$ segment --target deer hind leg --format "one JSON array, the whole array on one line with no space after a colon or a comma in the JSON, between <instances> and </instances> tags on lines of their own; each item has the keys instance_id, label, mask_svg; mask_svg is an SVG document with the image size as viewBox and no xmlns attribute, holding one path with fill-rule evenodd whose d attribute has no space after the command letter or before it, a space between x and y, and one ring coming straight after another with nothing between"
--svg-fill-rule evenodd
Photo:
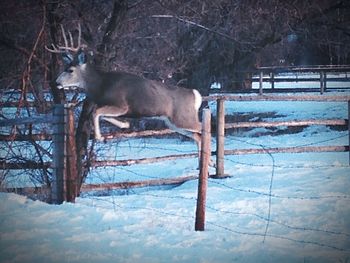
<instances>
[{"instance_id":1,"label":"deer hind leg","mask_svg":"<svg viewBox=\"0 0 350 263\"><path fill-rule=\"evenodd\" d=\"M100 127L99 120L100 122L100 117L102 117L102 119L107 121L120 128L127 128L131 125L127 122L123 122L113 118L114 117L118 117L126 114L128 110L127 107L123 108L121 108L113 106L105 106L103 107L97 108L93 115L94 131L95 135L95 139L100 141L104 141L105 138L101 135Z\"/></svg>"},{"instance_id":2,"label":"deer hind leg","mask_svg":"<svg viewBox=\"0 0 350 263\"><path fill-rule=\"evenodd\" d=\"M130 123L125 121L124 122L110 117L102 117L103 120L107 121L116 126L120 128L128 128L130 127Z\"/></svg>"},{"instance_id":3,"label":"deer hind leg","mask_svg":"<svg viewBox=\"0 0 350 263\"><path fill-rule=\"evenodd\" d=\"M165 119L165 121L168 127L173 130L187 137L191 138L196 142L198 151L198 162L200 166L201 151L201 147L202 137L201 133L198 129L196 130L192 130L179 128L168 120L169 119ZM215 167L215 162L211 159L210 159L209 164L210 165L208 166Z\"/></svg>"},{"instance_id":4,"label":"deer hind leg","mask_svg":"<svg viewBox=\"0 0 350 263\"><path fill-rule=\"evenodd\" d=\"M201 139L202 139L200 130L192 130L188 129L180 128L171 122L170 121L168 118L162 118L165 122L168 127L178 133L182 135L192 139L196 142L197 146L198 154L198 158L200 158L201 152Z\"/></svg>"}]
</instances>

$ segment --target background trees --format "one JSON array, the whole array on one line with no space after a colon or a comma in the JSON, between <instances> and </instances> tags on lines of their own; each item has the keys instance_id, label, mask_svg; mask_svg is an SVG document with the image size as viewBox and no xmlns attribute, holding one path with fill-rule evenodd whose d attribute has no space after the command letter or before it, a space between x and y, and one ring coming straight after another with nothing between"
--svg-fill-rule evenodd
<instances>
[{"instance_id":1,"label":"background trees","mask_svg":"<svg viewBox=\"0 0 350 263\"><path fill-rule=\"evenodd\" d=\"M82 25L84 40L94 54L94 61L106 69L125 70L154 79L158 79L171 83L199 89L206 93L211 82L220 81L227 90L244 87L244 71L248 71L259 65L300 64L345 64L349 62L349 13L350 7L347 1L314 0L306 1L256 0L248 1L218 0L164 1L134 0L96 1L92 0L74 1L31 1L5 1L1 3L0 53L2 60L0 67L0 83L2 89L9 87L34 90L47 89L49 83L56 74L59 67L59 59L45 50L43 46L60 40L59 26L60 22L73 31L79 21ZM54 94L57 100L61 100L63 95Z\"/></svg>"},{"instance_id":2,"label":"background trees","mask_svg":"<svg viewBox=\"0 0 350 263\"><path fill-rule=\"evenodd\" d=\"M66 101L64 93L56 89L54 81L62 65L59 57L46 51L44 47L62 41L59 24L62 24L75 35L78 22L82 27L82 37L95 64L107 70L123 70L173 85L199 89L203 95L208 94L211 82L220 82L226 91L250 87L245 81L256 67L278 65L348 64L350 48L350 4L344 0L296 0L292 1L274 0L187 0L113 0L53 0L15 0L0 2L0 90L17 90L19 94L19 107L23 106L29 91L34 95L37 110L41 112L46 111L43 91L50 91L56 104ZM76 141L79 160L84 161L90 153L87 149L88 139L91 131L90 116L94 106L86 99L78 122ZM87 171L84 165L77 163L83 178Z\"/></svg>"}]
</instances>

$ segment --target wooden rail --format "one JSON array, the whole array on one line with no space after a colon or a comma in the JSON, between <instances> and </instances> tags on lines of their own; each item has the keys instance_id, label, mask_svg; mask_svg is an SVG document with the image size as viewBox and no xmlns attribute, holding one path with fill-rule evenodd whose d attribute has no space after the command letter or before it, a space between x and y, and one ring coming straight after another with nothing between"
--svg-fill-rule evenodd
<instances>
[{"instance_id":1,"label":"wooden rail","mask_svg":"<svg viewBox=\"0 0 350 263\"><path fill-rule=\"evenodd\" d=\"M225 150L225 155L237 155L254 154L275 153L293 153L314 152L344 152L349 151L349 146L310 146L306 147L282 147L258 149L243 149Z\"/></svg>"},{"instance_id":2,"label":"wooden rail","mask_svg":"<svg viewBox=\"0 0 350 263\"><path fill-rule=\"evenodd\" d=\"M301 126L320 125L339 126L343 126L348 124L348 120L344 119L328 119L324 120L302 120L298 121L296 120L287 121L265 122L242 122L225 124L225 129L236 128L247 128L266 127L275 127L286 126L290 127Z\"/></svg>"},{"instance_id":3,"label":"wooden rail","mask_svg":"<svg viewBox=\"0 0 350 263\"><path fill-rule=\"evenodd\" d=\"M325 66L321 65L323 66L297 67L261 67L257 69L259 78L254 78L259 81L259 95L263 94L264 91L263 86L263 82L267 82L271 83L271 90L275 90L274 82L301 82L299 81L308 82L313 82L317 79L320 83L320 93L323 94L327 89L327 82L332 81L350 81L350 78L346 77L340 78L331 78L327 77L327 74L336 72L339 73L346 73L350 72L350 65L333 65ZM309 73L311 72L319 74L319 78L312 77L310 78L287 78L275 77L276 73Z\"/></svg>"},{"instance_id":4,"label":"wooden rail","mask_svg":"<svg viewBox=\"0 0 350 263\"><path fill-rule=\"evenodd\" d=\"M306 95L265 95L242 95L220 94L214 94L212 95L203 97L203 101L213 101L217 100L240 101L307 101L330 102L345 102L350 101L350 95L339 96L341 95L310 95L312 94Z\"/></svg>"},{"instance_id":5,"label":"wooden rail","mask_svg":"<svg viewBox=\"0 0 350 263\"><path fill-rule=\"evenodd\" d=\"M206 97L203 99L207 101L217 100L217 130L216 139L217 143L216 158L217 162L216 169L216 173L217 177L224 176L224 165L223 160L225 155L253 154L270 153L290 153L313 152L342 152L349 151L349 165L350 163L350 120L350 96L344 96L306 95L231 95L220 94L212 96ZM324 125L347 126L349 134L349 144L345 146L325 146L293 147L265 148L267 149L246 149L224 150L224 141L223 130L233 128L247 128L264 127L295 126L307 126L310 125ZM226 124L224 118L225 114L224 103L225 100L236 101L305 101L328 102L347 102L348 110L348 119L304 120L278 121L272 122L242 122Z\"/></svg>"},{"instance_id":6,"label":"wooden rail","mask_svg":"<svg viewBox=\"0 0 350 263\"><path fill-rule=\"evenodd\" d=\"M190 158L194 158L198 157L198 153L189 153L185 154L180 154L170 155L158 157L150 157L137 159L121 160L114 160L96 161L92 162L91 166L94 167L116 166L128 166L136 164L147 164L151 163L160 162L171 160L182 159Z\"/></svg>"},{"instance_id":7,"label":"wooden rail","mask_svg":"<svg viewBox=\"0 0 350 263\"><path fill-rule=\"evenodd\" d=\"M128 182L107 183L99 184L86 184L82 185L81 191L84 192L90 191L111 190L116 190L134 188L139 188L156 186L171 185L179 185L187 181L192 180L198 179L198 176L183 176L183 177L155 179L138 181Z\"/></svg>"}]
</instances>

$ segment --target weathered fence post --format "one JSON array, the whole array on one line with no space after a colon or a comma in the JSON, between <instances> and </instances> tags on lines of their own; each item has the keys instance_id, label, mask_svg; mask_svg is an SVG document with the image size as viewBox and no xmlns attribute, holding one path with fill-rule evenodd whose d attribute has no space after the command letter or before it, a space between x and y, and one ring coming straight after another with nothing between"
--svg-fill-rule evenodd
<instances>
[{"instance_id":1,"label":"weathered fence post","mask_svg":"<svg viewBox=\"0 0 350 263\"><path fill-rule=\"evenodd\" d=\"M320 73L320 94L322 94L326 91L326 87L327 77L326 72L322 71Z\"/></svg>"},{"instance_id":2,"label":"weathered fence post","mask_svg":"<svg viewBox=\"0 0 350 263\"><path fill-rule=\"evenodd\" d=\"M53 177L51 189L51 199L53 204L60 204L65 201L74 202L78 192L77 162L76 153L75 137L74 114L72 106L68 104L55 104L53 110L53 163Z\"/></svg>"},{"instance_id":3,"label":"weathered fence post","mask_svg":"<svg viewBox=\"0 0 350 263\"><path fill-rule=\"evenodd\" d=\"M349 166L350 164L350 99L348 102L348 128L349 142L349 150L348 148L349 152Z\"/></svg>"},{"instance_id":4,"label":"weathered fence post","mask_svg":"<svg viewBox=\"0 0 350 263\"><path fill-rule=\"evenodd\" d=\"M224 155L225 125L225 111L224 104L225 100L223 99L218 99L217 102L217 120L216 147L216 177L220 177L224 176Z\"/></svg>"},{"instance_id":5,"label":"weathered fence post","mask_svg":"<svg viewBox=\"0 0 350 263\"><path fill-rule=\"evenodd\" d=\"M66 177L65 160L65 112L63 104L55 104L53 108L53 169L53 177L51 189L51 199L52 203L57 204L61 204L65 199L65 191L66 193L65 184Z\"/></svg>"},{"instance_id":6,"label":"weathered fence post","mask_svg":"<svg viewBox=\"0 0 350 263\"><path fill-rule=\"evenodd\" d=\"M77 158L76 149L75 136L74 113L73 108L71 104L66 104L65 107L66 119L65 124L66 122L66 144L65 142L66 162L66 201L71 202L75 202L75 198L77 197L79 189L77 165Z\"/></svg>"},{"instance_id":7,"label":"weathered fence post","mask_svg":"<svg viewBox=\"0 0 350 263\"><path fill-rule=\"evenodd\" d=\"M261 69L259 77L259 95L262 95L263 93L263 72Z\"/></svg>"},{"instance_id":8,"label":"weathered fence post","mask_svg":"<svg viewBox=\"0 0 350 263\"><path fill-rule=\"evenodd\" d=\"M202 121L202 140L201 145L200 168L200 172L198 184L197 206L196 208L195 231L204 231L205 223L205 214L206 196L208 173L209 172L208 168L210 160L211 152L211 113L209 109L204 109L202 116L203 116Z\"/></svg>"},{"instance_id":9,"label":"weathered fence post","mask_svg":"<svg viewBox=\"0 0 350 263\"><path fill-rule=\"evenodd\" d=\"M275 77L275 73L273 70L271 73L271 81L270 79L271 83L271 89L274 90L275 86L275 80L274 82Z\"/></svg>"}]
</instances>

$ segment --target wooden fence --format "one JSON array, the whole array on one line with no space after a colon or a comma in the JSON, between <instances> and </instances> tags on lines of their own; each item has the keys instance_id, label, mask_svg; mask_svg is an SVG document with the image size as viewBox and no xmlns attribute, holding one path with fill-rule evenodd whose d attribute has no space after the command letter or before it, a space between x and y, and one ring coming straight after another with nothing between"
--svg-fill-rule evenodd
<instances>
[{"instance_id":1,"label":"wooden fence","mask_svg":"<svg viewBox=\"0 0 350 263\"><path fill-rule=\"evenodd\" d=\"M219 177L225 176L224 167L224 156L227 155L252 154L271 153L290 153L313 152L340 152L349 151L350 143L350 126L349 122L350 116L350 96L335 96L313 95L217 95L204 98L207 101L217 100L217 128L216 139L217 143L216 154L216 176ZM263 149L247 149L225 150L224 147L225 129L234 128L274 127L283 126L305 126L307 125L328 125L347 126L349 134L349 144L344 146L316 146L294 147L283 147ZM304 101L327 102L343 102L347 103L348 111L348 119L333 119L319 120L315 119L309 120L299 120L270 122L251 122L225 123L225 111L224 102L227 101ZM349 154L349 165L350 163L350 152Z\"/></svg>"},{"instance_id":2,"label":"wooden fence","mask_svg":"<svg viewBox=\"0 0 350 263\"><path fill-rule=\"evenodd\" d=\"M52 125L52 134L50 134L53 144L52 162L37 163L33 162L18 163L6 162L6 160L0 161L0 169L6 170L13 169L35 169L52 168L53 172L50 193L50 198L52 203L61 203L64 201L74 201L74 200L78 193L78 179L75 175L76 159L74 137L74 118L72 106L68 104L57 104L53 106L53 114L36 117L30 117L10 119L0 121L0 127L18 125L47 123ZM7 135L2 135L2 140L15 140L17 136ZM27 188L28 192L35 192L36 189ZM24 189L15 189L13 190L21 192ZM43 139L38 136L34 136L35 139ZM29 138L19 138L22 139L34 139L27 136Z\"/></svg>"},{"instance_id":3,"label":"wooden fence","mask_svg":"<svg viewBox=\"0 0 350 263\"><path fill-rule=\"evenodd\" d=\"M18 125L47 123L52 124L52 134L16 135L2 135L1 139L5 141L21 140L52 140L53 143L52 162L48 162L38 163L31 161L17 163L4 160L0 160L0 169L5 170L41 169L48 168L52 168L53 174L51 188L43 187L39 190L38 188L31 187L7 189L5 190L24 194L28 193L35 194L39 193L49 195L52 203L60 204L65 201L74 202L80 191L107 190L135 187L141 187L179 184L189 180L197 179L199 176L189 176L167 179L162 179L132 182L111 183L99 184L84 184L79 190L79 180L76 167L75 128L73 105L67 104L59 104L53 106L53 115L0 120L0 127ZM122 166L146 163L151 163L182 158L187 158L198 157L198 153L187 153L189 154L172 155L160 157L126 160L92 161L91 167L112 166ZM176 133L168 129L157 131L148 130L148 131L111 134L104 134L108 140L118 138L163 135L167 135ZM211 152L207 137L203 142L201 147L200 170L200 174L206 173L209 162L207 154Z\"/></svg>"},{"instance_id":4,"label":"wooden fence","mask_svg":"<svg viewBox=\"0 0 350 263\"><path fill-rule=\"evenodd\" d=\"M341 146L327 146L283 147L264 149L248 149L224 150L225 130L230 128L253 127L301 126L310 125L338 125L347 126L350 135L349 114L350 116L350 96L303 95L222 95L205 96L204 101L217 101L217 130L216 134L217 146L216 151L212 151L212 155L216 155L216 173L215 177L221 177L225 176L224 165L225 155L273 153L302 152L318 152L331 151L340 152L349 151L350 139L349 134L349 145ZM53 124L53 134L49 135L31 135L35 138L41 140L48 140L52 139L54 143L54 158L52 163L37 164L29 163L20 164L1 161L0 165L0 169L40 169L44 166L53 168L54 174L54 180L52 184L51 197L54 203L59 203L63 201L72 201L78 193L78 184L77 179L74 175L75 159L74 148L70 147L74 144L74 120L72 107L69 105L55 105L53 115L51 116L24 118L17 120L4 120L0 121L0 126L16 125L26 123L31 123L48 122ZM225 101L309 101L330 102L334 101L347 103L348 107L348 119L317 120L301 120L270 122L249 122L225 123ZM188 180L197 179L197 176L176 178L151 180L136 182L129 182L83 185L80 191L103 190L108 190L132 187L140 187L156 185L173 184L179 184ZM146 163L151 163L182 158L191 158L198 157L198 153L189 153L185 154L181 154L139 159L127 160L116 160L96 161L92 163L93 167L105 166L128 165ZM107 134L107 139L141 136L168 135L174 132L167 130L157 131L148 131L125 133ZM2 140L14 140L13 136L2 135ZM24 136L19 136L18 139L25 140Z\"/></svg>"},{"instance_id":5,"label":"wooden fence","mask_svg":"<svg viewBox=\"0 0 350 263\"><path fill-rule=\"evenodd\" d=\"M323 66L307 66L303 67L299 66L281 67L259 67L255 73L256 73L258 77L253 77L252 81L259 81L259 94L261 95L265 92L294 92L296 89L292 89L288 88L279 89L275 88L275 83L284 82L319 82L319 89L315 88L301 88L297 89L299 92L313 92L318 90L322 94L328 90L332 90L332 88L328 88L327 82L350 82L350 76L347 76L350 70L350 65L331 65L327 66L321 65ZM276 75L282 73L291 73L295 74L295 78L287 77L276 77ZM330 77L328 76L333 73L343 73L346 75L342 77ZM313 73L317 75L313 77L298 76L298 74L304 74L307 73ZM264 89L264 82L271 83L271 89Z\"/></svg>"}]
</instances>

